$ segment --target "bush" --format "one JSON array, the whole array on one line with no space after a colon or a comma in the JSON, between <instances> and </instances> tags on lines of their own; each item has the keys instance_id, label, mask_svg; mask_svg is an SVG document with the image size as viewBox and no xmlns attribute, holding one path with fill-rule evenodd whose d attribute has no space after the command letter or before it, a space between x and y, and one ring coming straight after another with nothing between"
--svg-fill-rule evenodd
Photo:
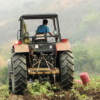
<instances>
[{"instance_id":1,"label":"bush","mask_svg":"<svg viewBox=\"0 0 100 100\"><path fill-rule=\"evenodd\" d=\"M100 59L99 61L100 57L100 45L99 47L100 43L99 41L100 39L96 38L92 38L89 40L85 42L87 43L78 43L80 42L76 43L76 46L72 48L74 58L75 66L75 71L83 71L94 72L98 72L99 74L100 70L99 66L100 64Z\"/></svg>"},{"instance_id":2,"label":"bush","mask_svg":"<svg viewBox=\"0 0 100 100\"><path fill-rule=\"evenodd\" d=\"M4 68L0 69L0 83L5 84L7 84L8 78L8 71L7 67L2 67Z\"/></svg>"}]
</instances>

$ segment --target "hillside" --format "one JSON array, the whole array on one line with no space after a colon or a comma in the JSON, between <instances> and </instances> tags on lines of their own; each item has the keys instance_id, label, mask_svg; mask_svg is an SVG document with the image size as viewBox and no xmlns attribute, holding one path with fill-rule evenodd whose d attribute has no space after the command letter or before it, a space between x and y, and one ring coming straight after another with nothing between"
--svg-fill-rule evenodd
<instances>
[{"instance_id":1,"label":"hillside","mask_svg":"<svg viewBox=\"0 0 100 100\"><path fill-rule=\"evenodd\" d=\"M9 42L4 44L4 45L0 47L0 68L8 66L7 65L7 60L11 58L11 48L13 44L13 43L16 41L13 40L9 41Z\"/></svg>"},{"instance_id":2,"label":"hillside","mask_svg":"<svg viewBox=\"0 0 100 100\"><path fill-rule=\"evenodd\" d=\"M94 0L89 1L89 0L67 0L60 1L62 0L48 0L50 1L44 0L31 0L27 1L22 0L21 2L17 1L16 3L11 0L7 3L4 3L7 1L5 0L3 2L0 0L0 4L2 4L2 11L0 8L0 15L1 13L0 20L0 63L1 67L6 66L7 66L7 59L10 59L11 55L11 47L14 43L17 37L17 31L19 30L20 26L19 26L20 24L18 20L21 15L26 14L45 13L57 13L59 16L60 27L62 36L62 38L68 38L73 48L72 51L73 49L74 56L77 56L74 58L75 62L75 69L77 70L79 66L82 67L80 66L84 67L84 63L80 64L81 58L78 58L77 53L81 53L80 54L80 56L84 56L82 55L83 51L80 50L84 47L84 53L85 55L92 55L91 51L91 49L95 52L95 48L100 48L99 47L99 41L98 37L100 37L99 31L100 21L100 12L99 14L100 9L99 4L100 6L100 1L98 0L96 0L94 3ZM95 59L95 55L90 58L88 56L87 59L92 60L89 62L93 63L93 66L96 66L96 70L98 70L98 67L99 65L95 63L93 62ZM30 28L32 32L34 30L32 30L35 24L37 27L37 25L36 20ZM97 51L98 55L97 61L99 62L99 51ZM97 42L92 41L94 37ZM92 40L88 43L88 39ZM81 43L79 44L82 46L79 46L77 42ZM75 48L78 49L76 53ZM13 3L13 6L11 6L11 3ZM16 5L17 2L20 5ZM84 59L82 62L86 63L85 62ZM89 48L87 47L91 46L91 48ZM92 65L92 64L87 65L90 66ZM98 45L95 46L95 44L98 44ZM84 43L84 44L80 44L82 43ZM5 8L6 5L6 10Z\"/></svg>"},{"instance_id":3,"label":"hillside","mask_svg":"<svg viewBox=\"0 0 100 100\"><path fill-rule=\"evenodd\" d=\"M21 15L26 14L44 13L56 13L59 15L61 34L62 32L62 38L69 38L70 42L73 43L76 41L80 41L84 42L87 37L90 36L94 37L95 36L99 35L99 29L100 19L99 8L100 2L99 0L93 1L95 0L88 1L90 0L62 0L64 1L58 0L48 0L50 1L44 0L32 0L34 1L30 0L29 1L23 0L20 3L19 1L13 2L13 0L10 0L10 1L6 3L6 0L2 1L4 2L0 1L0 4L2 4L2 10L0 10L0 38L0 45L3 45L4 43L10 41L8 40L16 39L17 30L19 30L19 24L18 20ZM10 5L13 3L13 6ZM18 5L15 4L17 3ZM6 6L6 10L5 8Z\"/></svg>"}]
</instances>

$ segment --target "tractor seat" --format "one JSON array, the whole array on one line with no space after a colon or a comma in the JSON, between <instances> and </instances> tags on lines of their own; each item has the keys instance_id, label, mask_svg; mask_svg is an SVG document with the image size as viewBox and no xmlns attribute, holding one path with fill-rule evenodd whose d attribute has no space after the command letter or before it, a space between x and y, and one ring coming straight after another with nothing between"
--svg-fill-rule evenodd
<instances>
[{"instance_id":1,"label":"tractor seat","mask_svg":"<svg viewBox=\"0 0 100 100\"><path fill-rule=\"evenodd\" d=\"M44 33L37 33L35 36L35 42L47 42L46 34Z\"/></svg>"}]
</instances>

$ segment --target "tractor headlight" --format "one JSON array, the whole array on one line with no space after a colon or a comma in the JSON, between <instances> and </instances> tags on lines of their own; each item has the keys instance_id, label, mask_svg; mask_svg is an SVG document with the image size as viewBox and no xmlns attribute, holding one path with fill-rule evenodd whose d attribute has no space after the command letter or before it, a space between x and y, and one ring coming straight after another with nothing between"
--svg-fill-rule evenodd
<instances>
[{"instance_id":1,"label":"tractor headlight","mask_svg":"<svg viewBox=\"0 0 100 100\"><path fill-rule=\"evenodd\" d=\"M52 45L50 45L49 48L52 49Z\"/></svg>"},{"instance_id":2,"label":"tractor headlight","mask_svg":"<svg viewBox=\"0 0 100 100\"><path fill-rule=\"evenodd\" d=\"M35 45L35 48L39 48L39 46L37 45Z\"/></svg>"}]
</instances>

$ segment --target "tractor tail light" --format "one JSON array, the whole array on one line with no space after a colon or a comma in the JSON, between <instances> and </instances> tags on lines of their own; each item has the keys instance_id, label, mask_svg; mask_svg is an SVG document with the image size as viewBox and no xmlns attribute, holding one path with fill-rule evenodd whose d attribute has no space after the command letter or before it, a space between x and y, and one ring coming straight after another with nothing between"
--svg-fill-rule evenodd
<instances>
[{"instance_id":1,"label":"tractor tail light","mask_svg":"<svg viewBox=\"0 0 100 100\"><path fill-rule=\"evenodd\" d=\"M61 39L61 42L65 42L69 40L68 39Z\"/></svg>"},{"instance_id":2,"label":"tractor tail light","mask_svg":"<svg viewBox=\"0 0 100 100\"><path fill-rule=\"evenodd\" d=\"M22 44L22 41L16 41L15 44L18 45Z\"/></svg>"}]
</instances>

